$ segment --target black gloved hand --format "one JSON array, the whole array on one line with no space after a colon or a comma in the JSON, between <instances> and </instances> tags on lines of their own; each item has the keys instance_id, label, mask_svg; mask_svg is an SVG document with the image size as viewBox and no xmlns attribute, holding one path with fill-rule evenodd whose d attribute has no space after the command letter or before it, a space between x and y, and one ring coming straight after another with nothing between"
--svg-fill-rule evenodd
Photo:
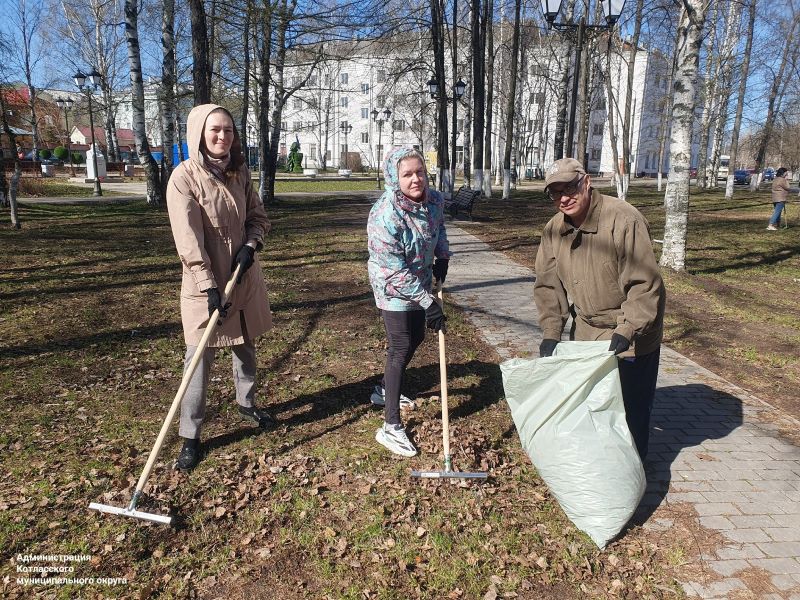
<instances>
[{"instance_id":1,"label":"black gloved hand","mask_svg":"<svg viewBox=\"0 0 800 600\"><path fill-rule=\"evenodd\" d=\"M622 335L617 333L613 333L612 337L610 342L609 351L611 351L616 355L620 354L628 350L630 346L630 342L627 338Z\"/></svg>"},{"instance_id":2,"label":"black gloved hand","mask_svg":"<svg viewBox=\"0 0 800 600\"><path fill-rule=\"evenodd\" d=\"M221 297L218 288L210 288L205 291L207 295L209 318L213 315L214 311L218 309L220 318L216 324L221 325L221 320L227 316L227 310L232 304L229 302L222 306L221 301Z\"/></svg>"},{"instance_id":3,"label":"black gloved hand","mask_svg":"<svg viewBox=\"0 0 800 600\"><path fill-rule=\"evenodd\" d=\"M435 300L425 311L426 323L428 328L437 332L440 331L446 332L446 328L445 324L446 318L439 304Z\"/></svg>"},{"instance_id":4,"label":"black gloved hand","mask_svg":"<svg viewBox=\"0 0 800 600\"><path fill-rule=\"evenodd\" d=\"M449 263L449 259L443 258L437 258L432 267L433 274L434 278L442 284L444 284L448 270Z\"/></svg>"},{"instance_id":5,"label":"black gloved hand","mask_svg":"<svg viewBox=\"0 0 800 600\"><path fill-rule=\"evenodd\" d=\"M539 347L540 357L548 357L552 356L559 341L554 339L543 339Z\"/></svg>"},{"instance_id":6,"label":"black gloved hand","mask_svg":"<svg viewBox=\"0 0 800 600\"><path fill-rule=\"evenodd\" d=\"M253 265L254 259L255 249L246 244L237 252L232 267L234 271L237 265L241 265L241 269L237 278L237 284L240 284L243 276L248 269Z\"/></svg>"}]
</instances>

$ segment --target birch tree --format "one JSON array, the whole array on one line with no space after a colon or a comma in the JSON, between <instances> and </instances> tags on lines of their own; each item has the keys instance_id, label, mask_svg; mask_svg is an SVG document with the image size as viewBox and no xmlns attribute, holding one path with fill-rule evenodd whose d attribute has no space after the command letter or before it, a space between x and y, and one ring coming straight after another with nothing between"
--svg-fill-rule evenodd
<instances>
[{"instance_id":1,"label":"birch tree","mask_svg":"<svg viewBox=\"0 0 800 600\"><path fill-rule=\"evenodd\" d=\"M522 0L515 0L515 14L511 53L509 89L506 112L506 135L503 166L504 172L503 199L509 199L511 188L511 158L514 139L515 108L517 97L518 66L520 42L520 17Z\"/></svg>"},{"instance_id":2,"label":"birch tree","mask_svg":"<svg viewBox=\"0 0 800 600\"><path fill-rule=\"evenodd\" d=\"M161 40L162 48L162 70L160 90L160 97L163 162L162 184L166 184L173 170L173 154L172 150L175 143L175 124L177 110L175 88L176 83L175 44L174 30L175 26L175 0L162 0L162 20L161 24L162 36Z\"/></svg>"},{"instance_id":3,"label":"birch tree","mask_svg":"<svg viewBox=\"0 0 800 600\"><path fill-rule=\"evenodd\" d=\"M27 100L29 113L29 122L31 127L33 152L32 157L34 162L38 161L41 142L37 112L38 89L34 80L40 72L39 68L42 56L41 31L41 17L43 10L43 6L35 0L16 0L12 15L16 43L12 46L15 50L15 61L24 77L28 96Z\"/></svg>"},{"instance_id":4,"label":"birch tree","mask_svg":"<svg viewBox=\"0 0 800 600\"><path fill-rule=\"evenodd\" d=\"M781 87L784 82L784 75L792 57L798 52L794 41L797 29L800 24L800 16L794 15L788 26L782 52L780 65L773 79L769 92L767 116L755 155L756 171L757 176L752 177L750 187L751 191L757 190L763 177L763 171L766 152L774 128L776 115L776 106Z\"/></svg>"},{"instance_id":5,"label":"birch tree","mask_svg":"<svg viewBox=\"0 0 800 600\"><path fill-rule=\"evenodd\" d=\"M676 5L682 9L678 27L677 63L672 110L673 118L670 148L670 169L664 203L666 216L663 247L660 262L661 266L677 271L685 271L685 262L689 201L689 184L692 129L693 125L700 50L703 39L703 31L707 8L706 0L676 0Z\"/></svg>"},{"instance_id":6,"label":"birch tree","mask_svg":"<svg viewBox=\"0 0 800 600\"><path fill-rule=\"evenodd\" d=\"M704 101L699 132L699 146L696 183L699 187L704 188L708 187L708 176L707 171L709 135L709 130L717 99L716 91L718 78L717 70L717 57L715 53L716 45L716 33L720 7L720 0L709 0L714 5L708 28L709 32L706 47L706 59L704 83L701 89Z\"/></svg>"},{"instance_id":7,"label":"birch tree","mask_svg":"<svg viewBox=\"0 0 800 600\"><path fill-rule=\"evenodd\" d=\"M734 190L734 177L735 167L738 156L738 143L742 120L744 102L746 93L755 24L756 10L756 0L749 0L747 4L748 14L747 34L744 52L740 69L739 68L740 78L736 111L731 140L731 146L728 177L726 183L725 197L728 201L733 198Z\"/></svg>"},{"instance_id":8,"label":"birch tree","mask_svg":"<svg viewBox=\"0 0 800 600\"><path fill-rule=\"evenodd\" d=\"M472 146L474 169L474 189L483 190L484 168L484 159L483 155L484 147L485 109L486 87L485 77L486 55L486 27L485 14L482 19L482 9L486 10L486 5L494 0L484 0L483 7L480 0L472 0L471 7L471 55L472 73L471 82L473 108L472 131Z\"/></svg>"},{"instance_id":9,"label":"birch tree","mask_svg":"<svg viewBox=\"0 0 800 600\"><path fill-rule=\"evenodd\" d=\"M491 199L492 191L491 169L492 163L492 131L493 109L494 83L494 0L485 0L484 7L484 14L482 26L485 33L485 56L486 60L485 75L486 79L485 112L485 123L483 147L483 196Z\"/></svg>"},{"instance_id":10,"label":"birch tree","mask_svg":"<svg viewBox=\"0 0 800 600\"><path fill-rule=\"evenodd\" d=\"M159 169L151 153L145 129L144 90L138 32L138 0L125 0L125 34L128 50L128 57L130 70L131 98L133 128L139 160L145 171L147 182L147 202L152 206L161 206L163 202Z\"/></svg>"}]
</instances>

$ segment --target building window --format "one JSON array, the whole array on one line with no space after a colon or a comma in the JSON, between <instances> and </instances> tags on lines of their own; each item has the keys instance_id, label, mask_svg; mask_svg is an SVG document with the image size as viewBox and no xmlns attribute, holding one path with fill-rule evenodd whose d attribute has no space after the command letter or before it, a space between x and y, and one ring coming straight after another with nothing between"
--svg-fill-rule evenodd
<instances>
[{"instance_id":1,"label":"building window","mask_svg":"<svg viewBox=\"0 0 800 600\"><path fill-rule=\"evenodd\" d=\"M346 108L348 107L348 97L344 96L343 95L340 99L340 103L341 107Z\"/></svg>"},{"instance_id":2,"label":"building window","mask_svg":"<svg viewBox=\"0 0 800 600\"><path fill-rule=\"evenodd\" d=\"M326 149L325 154L326 161L329 161L331 158L331 151L330 149Z\"/></svg>"},{"instance_id":3,"label":"building window","mask_svg":"<svg viewBox=\"0 0 800 600\"><path fill-rule=\"evenodd\" d=\"M393 120L392 125L393 132L394 131L404 131L405 129L405 121L400 119L396 120Z\"/></svg>"},{"instance_id":4,"label":"building window","mask_svg":"<svg viewBox=\"0 0 800 600\"><path fill-rule=\"evenodd\" d=\"M598 136L603 134L604 127L604 123L595 123L592 128L592 134Z\"/></svg>"},{"instance_id":5,"label":"building window","mask_svg":"<svg viewBox=\"0 0 800 600\"><path fill-rule=\"evenodd\" d=\"M534 121L533 119L529 119L527 122L527 130L528 132L532 132L534 128Z\"/></svg>"},{"instance_id":6,"label":"building window","mask_svg":"<svg viewBox=\"0 0 800 600\"><path fill-rule=\"evenodd\" d=\"M281 124L281 130L286 131L288 130L288 122L286 121L282 121Z\"/></svg>"},{"instance_id":7,"label":"building window","mask_svg":"<svg viewBox=\"0 0 800 600\"><path fill-rule=\"evenodd\" d=\"M300 121L294 121L293 124L293 131L300 131L302 128L302 122Z\"/></svg>"},{"instance_id":8,"label":"building window","mask_svg":"<svg viewBox=\"0 0 800 600\"><path fill-rule=\"evenodd\" d=\"M344 120L340 121L340 127L345 128L349 127L348 126L348 122L347 120Z\"/></svg>"},{"instance_id":9,"label":"building window","mask_svg":"<svg viewBox=\"0 0 800 600\"><path fill-rule=\"evenodd\" d=\"M344 155L348 152L346 144L341 144L340 147L340 153L344 158Z\"/></svg>"},{"instance_id":10,"label":"building window","mask_svg":"<svg viewBox=\"0 0 800 600\"><path fill-rule=\"evenodd\" d=\"M294 98L293 101L293 108L296 110L302 109L303 105L302 99L298 98Z\"/></svg>"},{"instance_id":11,"label":"building window","mask_svg":"<svg viewBox=\"0 0 800 600\"><path fill-rule=\"evenodd\" d=\"M386 96L382 95L378 95L380 96L376 96L375 102L377 108L384 108L386 104Z\"/></svg>"},{"instance_id":12,"label":"building window","mask_svg":"<svg viewBox=\"0 0 800 600\"><path fill-rule=\"evenodd\" d=\"M599 160L601 157L601 150L597 148L592 148L591 151L591 159L594 160Z\"/></svg>"},{"instance_id":13,"label":"building window","mask_svg":"<svg viewBox=\"0 0 800 600\"><path fill-rule=\"evenodd\" d=\"M386 80L386 71L382 69L378 69L380 70L377 70L376 79L377 83L384 83Z\"/></svg>"},{"instance_id":14,"label":"building window","mask_svg":"<svg viewBox=\"0 0 800 600\"><path fill-rule=\"evenodd\" d=\"M340 83L344 85L348 85L349 77L348 73L344 72L340 74Z\"/></svg>"},{"instance_id":15,"label":"building window","mask_svg":"<svg viewBox=\"0 0 800 600\"><path fill-rule=\"evenodd\" d=\"M362 107L361 110L361 118L364 119L369 119L369 111L368 107Z\"/></svg>"},{"instance_id":16,"label":"building window","mask_svg":"<svg viewBox=\"0 0 800 600\"><path fill-rule=\"evenodd\" d=\"M311 74L313 75L310 75L307 82L309 86L316 86L317 84L317 75L315 74Z\"/></svg>"},{"instance_id":17,"label":"building window","mask_svg":"<svg viewBox=\"0 0 800 600\"><path fill-rule=\"evenodd\" d=\"M605 110L606 108L606 104L605 97L599 97L595 104L595 108L598 110Z\"/></svg>"},{"instance_id":18,"label":"building window","mask_svg":"<svg viewBox=\"0 0 800 600\"><path fill-rule=\"evenodd\" d=\"M317 153L317 145L315 144L310 144L310 156L315 159L316 159Z\"/></svg>"},{"instance_id":19,"label":"building window","mask_svg":"<svg viewBox=\"0 0 800 600\"><path fill-rule=\"evenodd\" d=\"M369 142L369 133L367 132L362 132L361 135L361 143L368 144Z\"/></svg>"},{"instance_id":20,"label":"building window","mask_svg":"<svg viewBox=\"0 0 800 600\"><path fill-rule=\"evenodd\" d=\"M464 130L464 120L463 118L459 118L458 120L457 118L457 133L462 133Z\"/></svg>"},{"instance_id":21,"label":"building window","mask_svg":"<svg viewBox=\"0 0 800 600\"><path fill-rule=\"evenodd\" d=\"M363 94L368 94L369 92L370 87L368 83L362 83L361 86L361 90Z\"/></svg>"},{"instance_id":22,"label":"building window","mask_svg":"<svg viewBox=\"0 0 800 600\"><path fill-rule=\"evenodd\" d=\"M384 146L381 144L382 145L377 145L377 152L379 159L383 159Z\"/></svg>"},{"instance_id":23,"label":"building window","mask_svg":"<svg viewBox=\"0 0 800 600\"><path fill-rule=\"evenodd\" d=\"M279 149L279 154L283 156L286 156L287 152L286 149L286 145L285 143L281 143Z\"/></svg>"},{"instance_id":24,"label":"building window","mask_svg":"<svg viewBox=\"0 0 800 600\"><path fill-rule=\"evenodd\" d=\"M290 84L292 87L299 86L302 80L303 79L299 76L292 76L291 78L291 82Z\"/></svg>"}]
</instances>

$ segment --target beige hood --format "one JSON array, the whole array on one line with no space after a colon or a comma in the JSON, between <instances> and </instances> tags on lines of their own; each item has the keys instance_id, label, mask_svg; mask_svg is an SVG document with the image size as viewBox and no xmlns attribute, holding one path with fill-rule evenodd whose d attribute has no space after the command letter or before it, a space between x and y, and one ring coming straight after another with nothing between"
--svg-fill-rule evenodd
<instances>
[{"instance_id":1,"label":"beige hood","mask_svg":"<svg viewBox=\"0 0 800 600\"><path fill-rule=\"evenodd\" d=\"M210 113L218 109L225 111L231 118L234 130L234 140L230 152L231 159L227 171L236 171L244 162L240 137L234 119L228 110L221 106L214 104L205 104L194 107L190 112L187 119L187 143L190 159L205 167L204 157L201 152L201 147L205 122Z\"/></svg>"}]
</instances>

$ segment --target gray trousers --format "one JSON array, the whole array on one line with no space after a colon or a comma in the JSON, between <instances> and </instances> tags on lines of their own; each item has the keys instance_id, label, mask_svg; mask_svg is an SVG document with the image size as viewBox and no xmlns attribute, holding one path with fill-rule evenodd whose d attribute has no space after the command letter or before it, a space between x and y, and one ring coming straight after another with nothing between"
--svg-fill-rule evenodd
<instances>
[{"instance_id":1,"label":"gray trousers","mask_svg":"<svg viewBox=\"0 0 800 600\"><path fill-rule=\"evenodd\" d=\"M181 404L181 414L179 430L180 438L199 439L201 426L205 416L208 384L211 367L215 358L216 348L206 348L204 355L200 361L190 381ZM246 339L244 344L232 346L232 357L233 375L236 392L236 400L239 405L245 407L252 407L254 403L256 387L256 352L253 340ZM197 349L197 346L187 346L184 364L184 373L188 367Z\"/></svg>"}]
</instances>

